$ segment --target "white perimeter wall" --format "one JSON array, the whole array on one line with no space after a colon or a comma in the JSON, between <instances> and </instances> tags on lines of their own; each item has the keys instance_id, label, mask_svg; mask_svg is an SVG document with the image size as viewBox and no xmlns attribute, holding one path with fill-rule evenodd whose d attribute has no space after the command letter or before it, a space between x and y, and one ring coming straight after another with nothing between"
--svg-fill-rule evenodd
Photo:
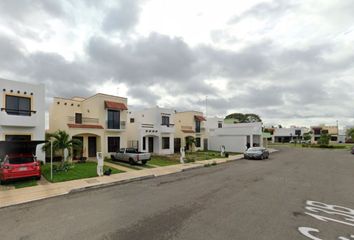
<instances>
[{"instance_id":1,"label":"white perimeter wall","mask_svg":"<svg viewBox=\"0 0 354 240\"><path fill-rule=\"evenodd\" d=\"M224 145L226 149L227 152L244 152L246 148L247 140L247 136L233 136L235 135L226 136L220 135L222 136L210 136L209 139L209 149L212 150L216 151L220 151L221 146Z\"/></svg>"}]
</instances>

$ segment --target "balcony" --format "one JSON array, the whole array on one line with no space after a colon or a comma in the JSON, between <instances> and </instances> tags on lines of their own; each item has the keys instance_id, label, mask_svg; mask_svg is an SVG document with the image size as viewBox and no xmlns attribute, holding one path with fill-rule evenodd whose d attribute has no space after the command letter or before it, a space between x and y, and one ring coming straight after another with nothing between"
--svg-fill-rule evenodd
<instances>
[{"instance_id":1,"label":"balcony","mask_svg":"<svg viewBox=\"0 0 354 240\"><path fill-rule=\"evenodd\" d=\"M171 123L167 125L165 124L161 124L161 132L166 133L171 133L175 132L174 124L171 124Z\"/></svg>"},{"instance_id":2,"label":"balcony","mask_svg":"<svg viewBox=\"0 0 354 240\"><path fill-rule=\"evenodd\" d=\"M124 121L116 122L118 121L111 121L107 120L106 123L106 128L109 130L113 130L118 131L125 130L126 128L126 122Z\"/></svg>"},{"instance_id":3,"label":"balcony","mask_svg":"<svg viewBox=\"0 0 354 240\"><path fill-rule=\"evenodd\" d=\"M75 117L73 116L69 116L68 119L68 123L77 124L97 124L99 123L99 119L97 118L93 118L83 117L81 123L76 123L75 121Z\"/></svg>"}]
</instances>

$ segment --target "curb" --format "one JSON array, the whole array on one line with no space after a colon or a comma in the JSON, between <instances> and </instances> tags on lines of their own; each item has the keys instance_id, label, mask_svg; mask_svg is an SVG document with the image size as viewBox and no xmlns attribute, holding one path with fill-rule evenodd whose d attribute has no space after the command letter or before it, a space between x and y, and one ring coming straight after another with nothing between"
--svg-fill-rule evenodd
<instances>
[{"instance_id":1,"label":"curb","mask_svg":"<svg viewBox=\"0 0 354 240\"><path fill-rule=\"evenodd\" d=\"M192 167L184 169L183 169L179 172L187 172L188 171L197 169L205 167L204 166L204 164L201 164L197 163L199 164Z\"/></svg>"},{"instance_id":2,"label":"curb","mask_svg":"<svg viewBox=\"0 0 354 240\"><path fill-rule=\"evenodd\" d=\"M144 180L149 179L155 178L156 176L152 174L152 175L137 177L129 179L124 179L119 181L113 182L105 183L89 186L73 189L68 192L68 194L78 193L81 192L95 189L108 187L116 185L120 185L133 182L140 181Z\"/></svg>"}]
</instances>

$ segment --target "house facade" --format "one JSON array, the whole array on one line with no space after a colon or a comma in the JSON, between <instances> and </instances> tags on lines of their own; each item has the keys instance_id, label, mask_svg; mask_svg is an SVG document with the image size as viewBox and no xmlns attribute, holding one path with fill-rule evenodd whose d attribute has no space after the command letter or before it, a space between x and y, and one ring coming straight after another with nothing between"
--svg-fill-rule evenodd
<instances>
[{"instance_id":1,"label":"house facade","mask_svg":"<svg viewBox=\"0 0 354 240\"><path fill-rule=\"evenodd\" d=\"M223 122L222 128L218 120L214 122L218 124L208 124L208 128L209 137L208 135L209 143L209 150L220 151L223 145L227 151L232 152L242 152L246 150L248 146L263 146L262 124L261 122L247 123L229 123Z\"/></svg>"},{"instance_id":2,"label":"house facade","mask_svg":"<svg viewBox=\"0 0 354 240\"><path fill-rule=\"evenodd\" d=\"M208 141L205 123L206 119L203 115L203 113L198 111L187 111L183 112L175 112L175 128L174 151L176 152L180 152L180 148L183 147L187 150L195 151L200 150L206 150L208 147Z\"/></svg>"},{"instance_id":3,"label":"house facade","mask_svg":"<svg viewBox=\"0 0 354 240\"><path fill-rule=\"evenodd\" d=\"M103 94L100 93L88 98L75 97L70 99L55 97L49 111L49 132L54 132L58 130L65 130L71 137L82 141L83 145L81 150L74 150L73 155L73 159L82 157L91 158L96 158L96 152L102 152L103 156L109 156L120 148L127 146L127 134L126 129L127 109L127 98Z\"/></svg>"},{"instance_id":4,"label":"house facade","mask_svg":"<svg viewBox=\"0 0 354 240\"><path fill-rule=\"evenodd\" d=\"M338 141L339 131L338 126L327 126L323 124L322 124L318 126L311 126L312 136L312 140L311 140L313 143L317 143L320 138L321 134L324 133L328 134L331 136L330 141L330 143L335 144L333 143L338 143Z\"/></svg>"},{"instance_id":5,"label":"house facade","mask_svg":"<svg viewBox=\"0 0 354 240\"><path fill-rule=\"evenodd\" d=\"M289 143L290 141L301 140L303 139L303 136L304 134L309 132L310 131L308 128L304 127L297 127L293 126L289 128L274 128L273 134L273 138L272 140L274 144L274 142L281 143Z\"/></svg>"},{"instance_id":6,"label":"house facade","mask_svg":"<svg viewBox=\"0 0 354 240\"><path fill-rule=\"evenodd\" d=\"M10 80L0 79L0 105L1 109L0 114L0 141L20 141L43 140L45 139L45 88L43 84L32 84ZM44 161L44 154L40 151L37 150L37 159Z\"/></svg>"},{"instance_id":7,"label":"house facade","mask_svg":"<svg viewBox=\"0 0 354 240\"><path fill-rule=\"evenodd\" d=\"M164 155L167 154L174 154L174 139L175 129L174 122L175 114L174 110L170 109L155 107L139 111L131 112L128 113L127 133L128 131L128 147L138 148L139 151L152 153Z\"/></svg>"}]
</instances>

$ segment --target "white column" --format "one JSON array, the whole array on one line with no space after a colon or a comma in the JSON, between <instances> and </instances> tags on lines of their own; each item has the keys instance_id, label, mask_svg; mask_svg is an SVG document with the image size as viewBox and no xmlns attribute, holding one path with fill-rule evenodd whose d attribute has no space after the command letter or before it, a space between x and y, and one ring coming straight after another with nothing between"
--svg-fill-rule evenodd
<instances>
[{"instance_id":1,"label":"white column","mask_svg":"<svg viewBox=\"0 0 354 240\"><path fill-rule=\"evenodd\" d=\"M253 134L251 134L250 137L250 147L253 147Z\"/></svg>"}]
</instances>

